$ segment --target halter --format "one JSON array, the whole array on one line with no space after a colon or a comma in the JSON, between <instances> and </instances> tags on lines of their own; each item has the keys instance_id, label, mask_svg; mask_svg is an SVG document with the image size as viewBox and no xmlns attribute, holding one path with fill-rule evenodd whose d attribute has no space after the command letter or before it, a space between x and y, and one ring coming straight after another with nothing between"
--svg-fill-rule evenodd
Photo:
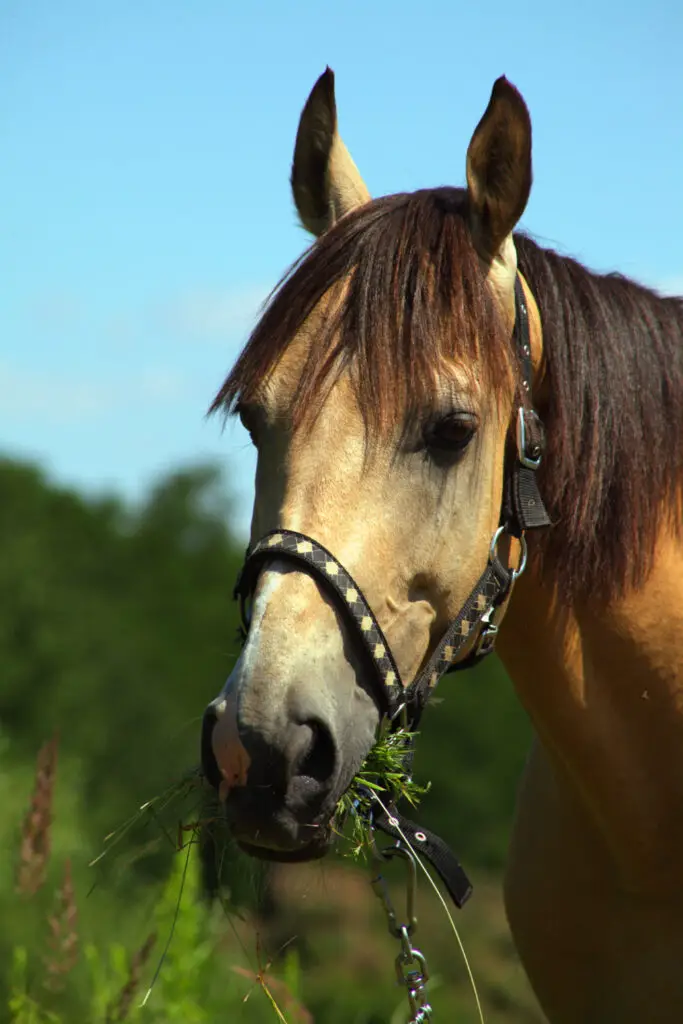
<instances>
[{"instance_id":1,"label":"halter","mask_svg":"<svg viewBox=\"0 0 683 1024\"><path fill-rule=\"evenodd\" d=\"M358 584L331 552L313 538L292 530L280 529L269 532L247 550L245 562L235 587L235 597L240 599L243 627L248 632L250 621L248 606L263 564L275 558L293 562L316 579L333 600L344 620L356 633L373 669L373 690L383 715L393 723L415 730L423 710L438 681L445 673L471 667L493 651L500 621L513 585L526 566L527 554L525 535L527 530L549 525L550 521L539 491L536 474L542 460L545 444L542 422L530 404L532 369L528 310L520 278L515 279L515 320L513 336L520 365L522 393L516 419L515 453L505 459L503 496L500 523L491 541L487 565L455 619L450 624L431 656L412 682L407 684L402 680L388 642ZM504 534L517 538L521 545L520 564L515 568L506 567L497 556L499 543ZM468 643L472 648L465 658L461 655Z\"/></svg>"},{"instance_id":2,"label":"halter","mask_svg":"<svg viewBox=\"0 0 683 1024\"><path fill-rule=\"evenodd\" d=\"M250 625L249 605L262 566L275 558L290 561L317 580L338 608L344 621L353 629L372 669L373 690L383 717L380 728L415 730L431 694L443 674L472 666L494 651L498 628L514 583L524 570L527 562L526 530L547 526L550 521L538 488L537 475L544 454L545 438L542 423L531 404L532 368L528 311L520 276L515 277L515 318L513 337L519 362L522 393L516 416L514 446L505 458L503 496L499 525L492 538L486 567L455 619L450 624L430 658L412 682L406 685L402 680L391 649L360 587L336 557L315 539L288 529L272 530L249 548L233 594L240 599L244 637ZM457 907L463 907L473 888L458 860L445 843L430 830L409 820L392 805L389 809L379 802L371 814L371 828L384 832L400 847L407 839L435 867ZM520 563L515 569L504 565L498 556L499 542L505 535L519 539L521 548ZM412 752L406 752L406 768L409 772ZM462 656L468 643L470 651Z\"/></svg>"}]
</instances>

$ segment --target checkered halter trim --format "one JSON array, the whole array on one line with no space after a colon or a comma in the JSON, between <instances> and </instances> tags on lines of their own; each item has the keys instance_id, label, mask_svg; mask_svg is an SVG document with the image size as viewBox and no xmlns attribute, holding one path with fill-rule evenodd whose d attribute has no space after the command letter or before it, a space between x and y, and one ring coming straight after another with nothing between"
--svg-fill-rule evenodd
<instances>
[{"instance_id":1,"label":"checkered halter trim","mask_svg":"<svg viewBox=\"0 0 683 1024\"><path fill-rule=\"evenodd\" d=\"M259 572L265 561L283 559L302 563L335 599L347 622L353 625L373 665L380 698L384 711L392 717L404 704L418 713L408 717L416 719L429 694L443 674L451 669L476 628L506 595L514 574L493 557L458 616L451 624L426 665L411 684L406 685L402 680L388 643L363 593L350 574L332 554L315 540L298 532L283 529L270 532L260 539L248 553L244 567L235 587L235 595L241 598L244 628L249 629L248 602L254 591Z\"/></svg>"}]
</instances>

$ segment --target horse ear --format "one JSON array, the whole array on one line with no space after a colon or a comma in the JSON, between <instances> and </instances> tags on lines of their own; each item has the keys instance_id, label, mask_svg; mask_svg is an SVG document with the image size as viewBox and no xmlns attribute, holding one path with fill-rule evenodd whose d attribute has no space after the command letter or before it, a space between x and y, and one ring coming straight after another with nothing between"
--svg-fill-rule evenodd
<instances>
[{"instance_id":1,"label":"horse ear","mask_svg":"<svg viewBox=\"0 0 683 1024\"><path fill-rule=\"evenodd\" d=\"M473 233L478 250L485 259L492 260L498 256L525 209L530 192L532 179L531 144L531 123L527 107L519 92L502 76L495 82L487 109L476 128L469 145L467 155L467 181Z\"/></svg>"},{"instance_id":2,"label":"horse ear","mask_svg":"<svg viewBox=\"0 0 683 1024\"><path fill-rule=\"evenodd\" d=\"M315 84L301 115L296 141L291 174L291 183L295 204L303 226L318 237L343 215L370 200L369 192L338 132L333 71L328 67Z\"/></svg>"}]
</instances>

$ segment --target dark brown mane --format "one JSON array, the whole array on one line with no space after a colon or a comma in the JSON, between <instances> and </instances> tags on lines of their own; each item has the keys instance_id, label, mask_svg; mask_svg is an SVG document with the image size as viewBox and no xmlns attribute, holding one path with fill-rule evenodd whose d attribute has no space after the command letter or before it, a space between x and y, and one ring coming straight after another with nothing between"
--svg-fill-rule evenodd
<instances>
[{"instance_id":1,"label":"dark brown mane","mask_svg":"<svg viewBox=\"0 0 683 1024\"><path fill-rule=\"evenodd\" d=\"M652 564L657 536L666 515L675 530L681 532L680 495L683 482L683 299L662 297L618 274L596 275L574 260L542 248L523 235L515 236L519 267L532 289L541 313L547 372L548 408L543 410L548 442L541 489L558 528L548 531L544 546L564 592L607 596L643 582Z\"/></svg>"},{"instance_id":2,"label":"dark brown mane","mask_svg":"<svg viewBox=\"0 0 683 1024\"><path fill-rule=\"evenodd\" d=\"M543 539L544 555L566 597L592 593L604 597L643 581L652 563L655 541L668 507L674 515L683 478L683 300L664 298L618 275L600 276L520 235L516 237L520 268L533 291L541 313L547 369L548 409L542 409L549 441L541 486L555 525ZM467 226L466 195L462 190L445 188L379 198L346 217L318 240L280 284L211 409L233 410L239 400L248 400L323 297L344 282L338 301L330 303L317 331L292 408L295 419L318 407L338 368L347 365L352 369L361 407L369 423L380 429L433 402L440 361L451 357L477 369L485 385L501 394L516 381L516 358L491 297Z\"/></svg>"},{"instance_id":3,"label":"dark brown mane","mask_svg":"<svg viewBox=\"0 0 683 1024\"><path fill-rule=\"evenodd\" d=\"M281 282L211 409L231 410L239 399L247 402L323 297L343 283L343 296L332 302L317 330L292 408L295 420L320 406L333 371L350 365L362 411L374 428L382 428L404 420L407 412L430 405L436 397L439 364L446 358L456 358L466 366L476 366L486 386L499 390L512 383L515 371L509 343L472 242L464 215L465 193L459 189L445 188L383 197L347 216L316 242Z\"/></svg>"}]
</instances>

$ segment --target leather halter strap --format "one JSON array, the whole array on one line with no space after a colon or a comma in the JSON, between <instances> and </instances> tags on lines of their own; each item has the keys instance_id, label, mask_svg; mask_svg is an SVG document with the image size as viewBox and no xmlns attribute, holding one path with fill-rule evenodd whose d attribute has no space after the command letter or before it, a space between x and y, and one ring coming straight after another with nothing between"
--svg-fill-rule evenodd
<instances>
[{"instance_id":1,"label":"leather halter strap","mask_svg":"<svg viewBox=\"0 0 683 1024\"><path fill-rule=\"evenodd\" d=\"M251 550L235 590L242 599L244 625L248 627L246 600L253 590L263 562L281 559L303 563L334 599L343 616L354 626L373 665L376 685L375 689L383 706L383 711L393 717L402 706L415 706L425 702L427 690L433 688L441 677L453 664L484 614L504 598L516 572L505 568L495 555L489 560L489 564L457 617L450 625L428 662L411 685L404 684L386 638L360 588L342 564L325 548L312 538L298 532L281 529L266 534Z\"/></svg>"},{"instance_id":2,"label":"leather halter strap","mask_svg":"<svg viewBox=\"0 0 683 1024\"><path fill-rule=\"evenodd\" d=\"M298 563L319 581L359 637L373 667L374 690L383 713L395 720L404 709L406 725L415 729L430 694L444 673L470 666L493 651L497 629L497 617L517 576L523 571L526 560L525 530L548 525L549 521L536 481L536 472L542 460L544 439L542 423L529 404L532 374L528 313L522 285L518 277L515 283L515 317L514 338L519 359L523 392L517 414L515 456L506 459L501 525L492 539L487 565L456 618L451 623L426 664L413 681L407 684L402 680L389 645L360 587L334 555L313 538L287 529L272 530L248 549L245 562L235 587L235 597L240 597L244 629L249 629L248 602L254 591L259 573L265 562L280 559ZM497 556L498 541L503 533L520 538L522 545L522 563L518 569L505 567ZM475 636L470 654L463 660L460 653Z\"/></svg>"}]
</instances>

